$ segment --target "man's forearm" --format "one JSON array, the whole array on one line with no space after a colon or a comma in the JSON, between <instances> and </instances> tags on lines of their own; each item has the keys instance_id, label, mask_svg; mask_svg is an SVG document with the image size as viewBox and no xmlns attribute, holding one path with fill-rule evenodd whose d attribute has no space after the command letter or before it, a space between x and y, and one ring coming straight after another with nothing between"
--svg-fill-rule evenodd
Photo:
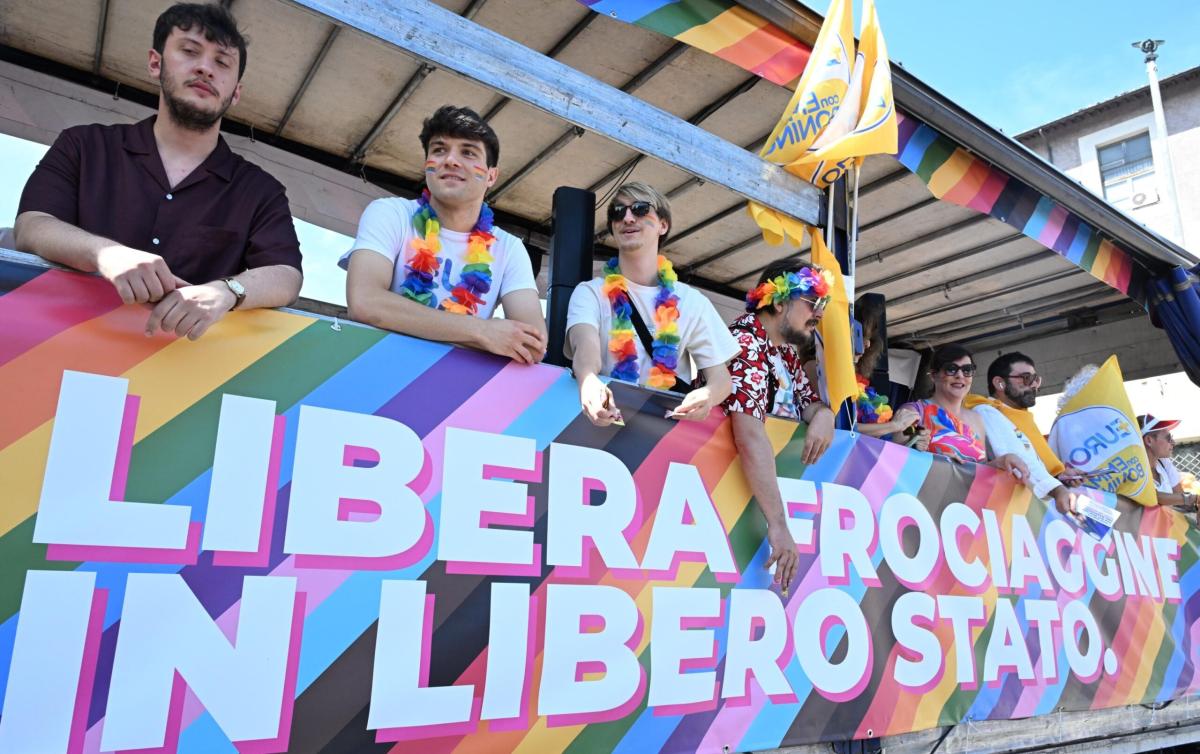
<instances>
[{"instance_id":1,"label":"man's forearm","mask_svg":"<svg viewBox=\"0 0 1200 754\"><path fill-rule=\"evenodd\" d=\"M272 265L264 267L249 269L233 277L244 286L246 291L244 301L238 309L271 308L291 305L298 296L303 281L302 272L288 265Z\"/></svg>"},{"instance_id":2,"label":"man's forearm","mask_svg":"<svg viewBox=\"0 0 1200 754\"><path fill-rule=\"evenodd\" d=\"M713 405L720 405L732 392L732 383L728 368L725 364L720 364L700 370L705 379L705 385L709 390Z\"/></svg>"},{"instance_id":3,"label":"man's forearm","mask_svg":"<svg viewBox=\"0 0 1200 754\"><path fill-rule=\"evenodd\" d=\"M567 333L573 350L572 365L572 371L576 378L580 382L589 377L599 374L602 367L598 335L593 336L596 329L577 324L575 328L585 328L581 330L573 329Z\"/></svg>"},{"instance_id":4,"label":"man's forearm","mask_svg":"<svg viewBox=\"0 0 1200 754\"><path fill-rule=\"evenodd\" d=\"M735 443L744 474L760 509L769 525L786 525L787 518L779 491L773 450L765 431L765 424L760 420L746 413L736 412L730 416Z\"/></svg>"},{"instance_id":5,"label":"man's forearm","mask_svg":"<svg viewBox=\"0 0 1200 754\"><path fill-rule=\"evenodd\" d=\"M90 233L43 212L25 212L17 217L14 229L16 250L36 254L50 261L86 272L98 272L98 256L102 249L121 245L109 239Z\"/></svg>"},{"instance_id":6,"label":"man's forearm","mask_svg":"<svg viewBox=\"0 0 1200 754\"><path fill-rule=\"evenodd\" d=\"M805 423L810 424L822 410L833 413L831 409L825 404L819 401L815 401L804 408L801 413L801 417Z\"/></svg>"},{"instance_id":7,"label":"man's forearm","mask_svg":"<svg viewBox=\"0 0 1200 754\"><path fill-rule=\"evenodd\" d=\"M357 294L349 290L349 313L352 319L377 327L425 339L474 348L481 348L482 326L483 321L476 317L459 315L435 309L405 298L401 295L390 291L374 291Z\"/></svg>"}]
</instances>

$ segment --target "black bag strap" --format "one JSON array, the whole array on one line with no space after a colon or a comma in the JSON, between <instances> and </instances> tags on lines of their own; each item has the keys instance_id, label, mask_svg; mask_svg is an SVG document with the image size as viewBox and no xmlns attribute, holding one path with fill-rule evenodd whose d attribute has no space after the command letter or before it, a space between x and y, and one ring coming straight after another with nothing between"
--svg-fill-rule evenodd
<instances>
[{"instance_id":1,"label":"black bag strap","mask_svg":"<svg viewBox=\"0 0 1200 754\"><path fill-rule=\"evenodd\" d=\"M639 311L630 297L630 319L647 355L653 355L653 339ZM687 394L693 390L691 383L677 377L675 384L671 389L672 392Z\"/></svg>"}]
</instances>

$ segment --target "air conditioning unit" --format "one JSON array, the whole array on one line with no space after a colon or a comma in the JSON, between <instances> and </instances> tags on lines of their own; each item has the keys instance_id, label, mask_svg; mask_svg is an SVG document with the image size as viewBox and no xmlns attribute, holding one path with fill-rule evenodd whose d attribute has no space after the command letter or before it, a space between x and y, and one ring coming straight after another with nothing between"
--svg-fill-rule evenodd
<instances>
[{"instance_id":1,"label":"air conditioning unit","mask_svg":"<svg viewBox=\"0 0 1200 754\"><path fill-rule=\"evenodd\" d=\"M1133 208L1137 208L1158 202L1159 198L1157 192L1152 190L1134 193L1131 198L1131 204Z\"/></svg>"}]
</instances>

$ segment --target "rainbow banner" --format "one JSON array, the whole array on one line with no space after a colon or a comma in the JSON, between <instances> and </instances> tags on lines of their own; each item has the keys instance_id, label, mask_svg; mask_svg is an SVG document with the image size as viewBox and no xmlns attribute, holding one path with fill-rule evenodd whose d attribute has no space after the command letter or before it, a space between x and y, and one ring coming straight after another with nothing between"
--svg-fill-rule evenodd
<instances>
[{"instance_id":1,"label":"rainbow banner","mask_svg":"<svg viewBox=\"0 0 1200 754\"><path fill-rule=\"evenodd\" d=\"M961 465L885 442L841 432L817 465L802 465L803 426L772 419L766 426L801 557L797 579L784 594L765 571L765 527L742 474L727 421L677 422L662 418L672 399L622 384L614 389L627 426L595 429L579 413L576 385L567 372L276 310L231 313L198 342L142 335L146 308L120 305L110 286L96 277L0 265L0 432L0 751L390 751L456 752L737 751L906 732L967 720L1002 719L1167 700L1200 690L1195 638L1200 599L1200 538L1176 512L1121 503L1115 531L1098 543L991 468Z\"/></svg>"},{"instance_id":2,"label":"rainbow banner","mask_svg":"<svg viewBox=\"0 0 1200 754\"><path fill-rule=\"evenodd\" d=\"M1064 207L974 155L920 120L897 109L899 120L899 148L895 156L907 168L918 175L936 197L990 215L1054 251L1109 286L1146 305L1146 272L1129 254ZM730 0L577 0L594 11L663 34L714 55L777 84L794 89L807 63L812 48ZM782 240L781 228L771 235L772 243Z\"/></svg>"},{"instance_id":3,"label":"rainbow banner","mask_svg":"<svg viewBox=\"0 0 1200 754\"><path fill-rule=\"evenodd\" d=\"M899 146L897 159L926 183L932 194L940 199L986 214L1010 226L1081 268L1099 280L1144 305L1146 301L1146 271L1135 262L1129 253L1101 236L1099 232L1057 203L963 148L944 135L913 117L900 113L899 118Z\"/></svg>"}]
</instances>

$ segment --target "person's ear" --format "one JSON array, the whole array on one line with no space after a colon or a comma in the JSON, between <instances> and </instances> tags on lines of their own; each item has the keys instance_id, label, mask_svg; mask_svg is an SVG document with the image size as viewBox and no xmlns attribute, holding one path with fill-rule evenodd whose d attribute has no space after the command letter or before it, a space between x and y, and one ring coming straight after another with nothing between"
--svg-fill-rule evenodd
<instances>
[{"instance_id":1,"label":"person's ear","mask_svg":"<svg viewBox=\"0 0 1200 754\"><path fill-rule=\"evenodd\" d=\"M156 49L150 48L148 55L148 72L150 76L154 81L158 81L161 74L162 60L162 56Z\"/></svg>"}]
</instances>

